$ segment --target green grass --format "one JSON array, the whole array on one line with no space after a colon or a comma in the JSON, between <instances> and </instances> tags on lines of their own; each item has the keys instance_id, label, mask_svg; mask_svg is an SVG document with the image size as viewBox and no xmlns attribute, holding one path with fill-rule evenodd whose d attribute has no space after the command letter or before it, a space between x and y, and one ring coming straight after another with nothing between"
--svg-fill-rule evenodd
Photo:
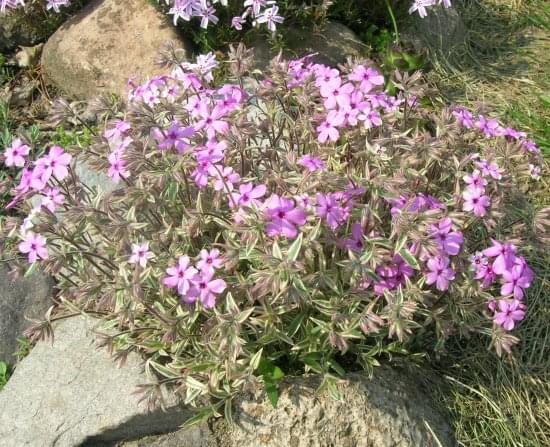
<instances>
[{"instance_id":1,"label":"green grass","mask_svg":"<svg viewBox=\"0 0 550 447\"><path fill-rule=\"evenodd\" d=\"M6 363L0 361L0 392L6 384L8 380L9 376L9 369Z\"/></svg>"},{"instance_id":2,"label":"green grass","mask_svg":"<svg viewBox=\"0 0 550 447\"><path fill-rule=\"evenodd\" d=\"M448 356L440 362L434 362L434 367L446 380L446 387L440 390L440 398L449 410L459 445L470 447L537 447L550 446L550 255L547 244L531 255L528 260L535 270L537 279L529 291L526 301L528 311L525 319L513 333L522 340L513 351L513 356L498 358L488 346L487 340L475 337L449 346ZM484 0L483 4L473 0L466 3L465 20L470 30L471 45L460 61L452 66L435 60L429 77L438 86L446 100L472 107L481 106L505 124L527 132L537 142L548 162L550 155L550 4L539 0ZM542 180L537 184L535 193L537 210L550 206L549 170L547 161Z\"/></svg>"}]
</instances>

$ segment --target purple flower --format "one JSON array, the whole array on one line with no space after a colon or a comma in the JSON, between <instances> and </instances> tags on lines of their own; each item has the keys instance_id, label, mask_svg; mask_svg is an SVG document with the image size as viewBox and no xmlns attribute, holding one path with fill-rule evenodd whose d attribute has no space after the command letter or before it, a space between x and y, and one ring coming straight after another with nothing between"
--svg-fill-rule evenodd
<instances>
[{"instance_id":1,"label":"purple flower","mask_svg":"<svg viewBox=\"0 0 550 447\"><path fill-rule=\"evenodd\" d=\"M443 291L447 290L450 282L455 278L455 273L453 269L449 267L449 258L439 256L431 258L427 261L427 266L429 270L425 275L427 284L431 285L435 283L438 290Z\"/></svg>"},{"instance_id":2,"label":"purple flower","mask_svg":"<svg viewBox=\"0 0 550 447\"><path fill-rule=\"evenodd\" d=\"M233 168L229 167L221 167L217 165L213 165L209 168L208 172L211 176L215 178L214 187L215 191L220 191L231 192L234 188L234 184L240 182L240 175L234 172Z\"/></svg>"},{"instance_id":3,"label":"purple flower","mask_svg":"<svg viewBox=\"0 0 550 447\"><path fill-rule=\"evenodd\" d=\"M362 65L357 65L353 70L348 76L349 80L360 82L360 88L363 92L367 93L371 91L375 86L380 86L384 84L384 77L376 70L372 68L367 68Z\"/></svg>"},{"instance_id":4,"label":"purple flower","mask_svg":"<svg viewBox=\"0 0 550 447\"><path fill-rule=\"evenodd\" d=\"M376 111L368 109L365 109L358 117L359 120L364 121L365 128L370 129L370 128L382 125L382 120L380 114Z\"/></svg>"},{"instance_id":5,"label":"purple flower","mask_svg":"<svg viewBox=\"0 0 550 447\"><path fill-rule=\"evenodd\" d=\"M492 264L493 270L495 273L500 275L507 271L511 269L514 264L516 258L515 254L516 250L514 245L510 243L505 243L503 244L492 238L492 246L482 251L484 255L495 259Z\"/></svg>"},{"instance_id":6,"label":"purple flower","mask_svg":"<svg viewBox=\"0 0 550 447\"><path fill-rule=\"evenodd\" d=\"M436 240L439 247L443 252L443 254L450 255L457 255L459 252L462 244L464 240L462 232L455 232L451 231L452 227L452 221L449 217L441 219L438 224L430 226L431 233L431 237Z\"/></svg>"},{"instance_id":7,"label":"purple flower","mask_svg":"<svg viewBox=\"0 0 550 447\"><path fill-rule=\"evenodd\" d=\"M331 229L334 230L343 223L348 213L346 211L340 204L335 194L328 194L326 195L318 193L316 197L316 214L318 217L323 218Z\"/></svg>"},{"instance_id":8,"label":"purple flower","mask_svg":"<svg viewBox=\"0 0 550 447\"><path fill-rule=\"evenodd\" d=\"M269 222L266 226L266 234L271 237L282 235L291 239L296 237L298 233L296 226L301 226L305 224L306 220L304 209L296 208L293 200L284 198L274 194L266 201L265 215Z\"/></svg>"},{"instance_id":9,"label":"purple flower","mask_svg":"<svg viewBox=\"0 0 550 447\"><path fill-rule=\"evenodd\" d=\"M502 174L500 169L496 163L490 163L486 160L482 160L474 163L478 166L481 170L482 175L486 177L491 177L496 180L500 180L502 178Z\"/></svg>"},{"instance_id":10,"label":"purple flower","mask_svg":"<svg viewBox=\"0 0 550 447\"><path fill-rule=\"evenodd\" d=\"M210 251L203 249L200 252L200 259L197 263L197 266L201 272L214 272L214 270L220 268L223 264L224 260L220 257L220 253L218 249L213 249Z\"/></svg>"},{"instance_id":11,"label":"purple flower","mask_svg":"<svg viewBox=\"0 0 550 447\"><path fill-rule=\"evenodd\" d=\"M180 256L177 266L169 267L165 272L169 275L163 279L162 283L168 287L172 288L176 288L180 295L185 295L191 288L191 281L197 273L197 269L190 265L190 260L188 256Z\"/></svg>"},{"instance_id":12,"label":"purple flower","mask_svg":"<svg viewBox=\"0 0 550 447\"><path fill-rule=\"evenodd\" d=\"M108 171L108 175L115 183L119 182L121 178L129 178L130 174L125 167L125 160L121 158L118 152L113 152L108 156L108 160L110 164Z\"/></svg>"},{"instance_id":13,"label":"purple flower","mask_svg":"<svg viewBox=\"0 0 550 447\"><path fill-rule=\"evenodd\" d=\"M493 317L493 321L498 325L502 326L505 330L510 331L514 329L516 321L520 321L524 319L525 315L524 306L520 301L516 300L507 300L503 299L498 301L498 310Z\"/></svg>"},{"instance_id":14,"label":"purple flower","mask_svg":"<svg viewBox=\"0 0 550 447\"><path fill-rule=\"evenodd\" d=\"M338 106L343 107L350 105L350 95L354 90L354 86L350 83L346 83L342 85L342 79L339 77L333 77L330 81L323 84L320 89L320 93L323 98L325 98L324 104L326 109L333 109Z\"/></svg>"},{"instance_id":15,"label":"purple flower","mask_svg":"<svg viewBox=\"0 0 550 447\"><path fill-rule=\"evenodd\" d=\"M342 246L353 251L359 252L363 250L363 235L364 237L363 229L360 223L355 223L351 225L351 238L342 241Z\"/></svg>"},{"instance_id":16,"label":"purple flower","mask_svg":"<svg viewBox=\"0 0 550 447\"><path fill-rule=\"evenodd\" d=\"M57 13L61 12L60 11L60 7L64 6L68 6L70 4L70 0L48 0L47 2L46 9L48 10L52 9Z\"/></svg>"},{"instance_id":17,"label":"purple flower","mask_svg":"<svg viewBox=\"0 0 550 447\"><path fill-rule=\"evenodd\" d=\"M39 159L36 164L41 167L43 181L45 182L53 175L58 180L63 180L68 175L68 171L67 167L71 160L71 155L65 153L61 147L57 146L52 146L47 155Z\"/></svg>"},{"instance_id":18,"label":"purple flower","mask_svg":"<svg viewBox=\"0 0 550 447\"><path fill-rule=\"evenodd\" d=\"M256 21L258 23L266 23L269 31L274 32L276 31L276 24L283 23L283 17L277 14L279 10L278 5L273 5L272 7L267 9L261 14L257 16Z\"/></svg>"},{"instance_id":19,"label":"purple flower","mask_svg":"<svg viewBox=\"0 0 550 447\"><path fill-rule=\"evenodd\" d=\"M240 207L250 206L252 204L259 204L257 199L264 196L267 190L266 186L261 184L255 187L252 183L250 183L240 185L238 193L232 193L233 202L232 200L230 203L232 207L234 202Z\"/></svg>"},{"instance_id":20,"label":"purple flower","mask_svg":"<svg viewBox=\"0 0 550 447\"><path fill-rule=\"evenodd\" d=\"M488 137L497 136L502 135L502 129L497 120L495 119L491 119L487 120L483 115L479 115L478 120L475 124L477 128L481 131Z\"/></svg>"},{"instance_id":21,"label":"purple flower","mask_svg":"<svg viewBox=\"0 0 550 447\"><path fill-rule=\"evenodd\" d=\"M337 141L339 137L339 131L334 127L328 121L324 121L315 129L319 132L318 136L318 140L320 143L324 143L328 140L333 141Z\"/></svg>"},{"instance_id":22,"label":"purple flower","mask_svg":"<svg viewBox=\"0 0 550 447\"><path fill-rule=\"evenodd\" d=\"M48 188L43 190L43 194L41 201L40 206L47 208L50 212L54 213L57 205L63 204L65 199L58 188Z\"/></svg>"},{"instance_id":23,"label":"purple flower","mask_svg":"<svg viewBox=\"0 0 550 447\"><path fill-rule=\"evenodd\" d=\"M20 167L24 167L25 163L25 159L24 157L28 155L30 150L30 147L24 144L21 139L17 138L12 141L10 146L5 149L4 156L5 157L4 164L9 167L12 166Z\"/></svg>"},{"instance_id":24,"label":"purple flower","mask_svg":"<svg viewBox=\"0 0 550 447\"><path fill-rule=\"evenodd\" d=\"M20 252L28 255L28 263L34 263L38 259L48 259L48 252L46 248L46 239L40 235L34 233L29 231L25 235L24 240L20 243L18 247Z\"/></svg>"},{"instance_id":25,"label":"purple flower","mask_svg":"<svg viewBox=\"0 0 550 447\"><path fill-rule=\"evenodd\" d=\"M311 172L320 171L324 171L326 168L326 164L321 160L315 157L308 155L304 155L298 160L298 164L304 167Z\"/></svg>"},{"instance_id":26,"label":"purple flower","mask_svg":"<svg viewBox=\"0 0 550 447\"><path fill-rule=\"evenodd\" d=\"M467 128L473 128L474 126L473 116L470 112L465 109L460 108L456 108L452 113L455 117L460 125Z\"/></svg>"},{"instance_id":27,"label":"purple flower","mask_svg":"<svg viewBox=\"0 0 550 447\"><path fill-rule=\"evenodd\" d=\"M188 291L190 292L183 297L184 302L191 303L195 301L199 298L203 306L208 309L215 307L216 296L214 295L220 294L226 289L227 285L223 279L213 279L213 271L204 271L199 274L195 275L192 281L192 288Z\"/></svg>"},{"instance_id":28,"label":"purple flower","mask_svg":"<svg viewBox=\"0 0 550 447\"><path fill-rule=\"evenodd\" d=\"M436 0L414 0L411 6L408 10L409 14L413 14L416 10L417 11L420 17L423 18L427 16L427 12L426 8L430 6L432 6L436 4Z\"/></svg>"},{"instance_id":29,"label":"purple flower","mask_svg":"<svg viewBox=\"0 0 550 447\"><path fill-rule=\"evenodd\" d=\"M472 174L468 174L463 177L464 182L468 185L468 188L473 189L478 189L484 192L486 186L488 182L484 179L479 170L475 170Z\"/></svg>"},{"instance_id":30,"label":"purple flower","mask_svg":"<svg viewBox=\"0 0 550 447\"><path fill-rule=\"evenodd\" d=\"M514 265L511 269L503 272L502 275L503 284L501 288L501 293L503 296L512 295L514 299L520 300L523 298L525 289L530 287L533 277L533 271L526 265Z\"/></svg>"},{"instance_id":31,"label":"purple flower","mask_svg":"<svg viewBox=\"0 0 550 447\"><path fill-rule=\"evenodd\" d=\"M157 128L153 129L153 135L157 141L159 150L164 150L172 148L175 148L178 153L184 153L189 147L189 143L188 138L191 138L195 132L193 127L182 127L175 119L167 130L163 131Z\"/></svg>"},{"instance_id":32,"label":"purple flower","mask_svg":"<svg viewBox=\"0 0 550 447\"><path fill-rule=\"evenodd\" d=\"M105 131L103 135L107 140L111 140L120 139L126 136L128 131L130 130L130 125L126 121L122 120L117 120L111 123L115 125L111 128Z\"/></svg>"},{"instance_id":33,"label":"purple flower","mask_svg":"<svg viewBox=\"0 0 550 447\"><path fill-rule=\"evenodd\" d=\"M132 244L132 253L128 262L131 264L139 264L143 268L145 268L148 260L154 257L154 254L149 250L149 246L148 242L140 244Z\"/></svg>"},{"instance_id":34,"label":"purple flower","mask_svg":"<svg viewBox=\"0 0 550 447\"><path fill-rule=\"evenodd\" d=\"M463 208L464 211L473 212L475 216L479 217L483 217L487 212L486 208L490 205L490 199L488 196L484 195L484 191L477 189L472 189L468 188L462 193L463 201L464 199Z\"/></svg>"},{"instance_id":35,"label":"purple flower","mask_svg":"<svg viewBox=\"0 0 550 447\"><path fill-rule=\"evenodd\" d=\"M242 24L246 23L245 22L245 21L242 17L238 16L236 16L232 18L231 23L231 27L235 28L237 30L242 30Z\"/></svg>"}]
</instances>

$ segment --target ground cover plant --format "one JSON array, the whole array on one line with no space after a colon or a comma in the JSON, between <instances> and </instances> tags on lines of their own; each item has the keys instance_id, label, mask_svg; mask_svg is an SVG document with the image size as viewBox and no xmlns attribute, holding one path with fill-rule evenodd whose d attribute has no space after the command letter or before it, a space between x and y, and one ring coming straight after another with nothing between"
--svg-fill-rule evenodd
<instances>
[{"instance_id":1,"label":"ground cover plant","mask_svg":"<svg viewBox=\"0 0 550 447\"><path fill-rule=\"evenodd\" d=\"M523 340L517 348L513 359L499 359L487 353L484 341L478 338L450 345L445 358L432 361L438 373L447 378L448 387L441 391L442 402L450 409L457 439L464 446L491 446L536 447L550 444L550 352L548 319L550 303L548 267L550 263L547 246L535 257L529 263L535 271L535 280L529 294L530 305L524 321L515 333ZM550 110L545 99L550 91L548 72L550 61L548 52L550 11L547 2L493 0L485 2L469 2L461 13L471 39L468 52L461 58L456 58L450 68L445 61L434 59L429 60L435 68L428 75L446 100L471 108L483 106L485 110L502 117L507 122L529 133L537 143L546 159L541 175L541 179L533 190L533 200L537 208L549 207L548 161L550 136Z\"/></svg>"},{"instance_id":2,"label":"ground cover plant","mask_svg":"<svg viewBox=\"0 0 550 447\"><path fill-rule=\"evenodd\" d=\"M51 322L72 312L86 312L101 318L107 330L102 340L122 363L128 352L137 351L147 356L147 371L160 382L143 389L153 403L160 385L174 385L189 403L205 408L200 417L231 411L231 397L246 388L262 386L276 403L276 383L282 374L322 373L324 387L335 393L335 383L346 370L371 369L383 358L444 352L448 341L463 336L480 336L500 356L518 342L514 332L530 306L524 295L535 278L525 256L536 254L548 221L545 211L535 212L525 199L539 176L540 155L537 147L526 135L472 110L430 107L419 73L386 79L367 61L351 61L340 70L313 63L307 58L288 62L276 59L262 76L248 77L249 52L241 45L230 54L230 81L216 82L217 62L212 55L198 56L196 63L177 64L170 76L157 77L132 88L125 111L101 101L94 106L108 124L83 154L53 144L36 161L25 157L27 141L13 143L4 153L4 164L21 169L8 207L17 207L28 216L2 218L2 257L27 260L31 271L39 264L58 278L60 308L29 333L35 339L51 333ZM74 168L75 157L108 174L120 187L106 196L78 181ZM55 107L58 119L75 118L71 104L60 100ZM395 90L394 97L383 91L390 83Z\"/></svg>"}]
</instances>

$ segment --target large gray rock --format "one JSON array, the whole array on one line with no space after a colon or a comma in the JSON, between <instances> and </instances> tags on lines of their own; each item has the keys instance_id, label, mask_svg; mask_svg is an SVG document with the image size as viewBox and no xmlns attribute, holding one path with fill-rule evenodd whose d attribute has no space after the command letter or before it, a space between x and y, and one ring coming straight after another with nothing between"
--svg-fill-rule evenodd
<instances>
[{"instance_id":1,"label":"large gray rock","mask_svg":"<svg viewBox=\"0 0 550 447\"><path fill-rule=\"evenodd\" d=\"M159 73L160 69L155 64L159 52L167 41L173 41L176 47L190 48L187 43L170 23L169 17L157 11L154 6L142 0L94 0L86 7L62 25L48 41L43 49L42 62L45 77L67 95L84 99L88 99L101 93L110 92L125 95L127 79L133 76L144 78Z\"/></svg>"},{"instance_id":2,"label":"large gray rock","mask_svg":"<svg viewBox=\"0 0 550 447\"><path fill-rule=\"evenodd\" d=\"M403 39L413 44L418 51L427 49L432 52L443 56L448 60L462 53L467 43L467 30L465 25L456 6L449 8L445 8L441 5L429 8L428 17L422 18L416 13L411 16L408 25L403 34Z\"/></svg>"},{"instance_id":3,"label":"large gray rock","mask_svg":"<svg viewBox=\"0 0 550 447\"><path fill-rule=\"evenodd\" d=\"M92 333L94 320L75 317L60 322L54 329L55 339L53 343L39 342L17 368L7 385L0 393L0 437L2 445L17 447L70 447L85 444L92 446L104 445L123 439L127 439L175 430L190 415L172 398L166 397L167 413L158 409L149 414L135 393L137 386L148 382L143 370L143 361L137 354L130 354L125 365L119 369L105 350L97 350L93 345L94 337Z\"/></svg>"},{"instance_id":4,"label":"large gray rock","mask_svg":"<svg viewBox=\"0 0 550 447\"><path fill-rule=\"evenodd\" d=\"M348 56L360 57L365 55L367 47L357 36L354 32L344 25L336 22L327 22L321 32L315 34L310 30L304 30L297 28L286 28L282 31L284 35L286 48L283 54L287 57L299 57L313 53L317 53L313 60L317 62L333 66L345 62ZM270 47L264 36L260 36L249 46L254 48L255 66L261 69L267 65L271 59L277 55Z\"/></svg>"},{"instance_id":5,"label":"large gray rock","mask_svg":"<svg viewBox=\"0 0 550 447\"><path fill-rule=\"evenodd\" d=\"M27 278L12 280L8 274L9 270L5 263L0 263L0 360L10 364L14 362L13 354L17 348L17 338L22 336L23 331L31 325L27 318L37 319L42 318L44 314L53 303L51 299L53 292L53 280L44 273L36 273Z\"/></svg>"},{"instance_id":6,"label":"large gray rock","mask_svg":"<svg viewBox=\"0 0 550 447\"><path fill-rule=\"evenodd\" d=\"M122 447L278 447L282 446L301 447L452 447L456 444L451 428L429 397L429 393L411 376L388 367L381 367L376 369L372 380L361 374L351 374L338 387L341 397L339 401L335 400L326 393L315 394L320 382L318 377L314 376L288 380L282 389L277 408L273 409L271 405L263 395L251 396L244 395L237 400L234 411L235 425L220 420L185 431L118 444Z\"/></svg>"}]
</instances>

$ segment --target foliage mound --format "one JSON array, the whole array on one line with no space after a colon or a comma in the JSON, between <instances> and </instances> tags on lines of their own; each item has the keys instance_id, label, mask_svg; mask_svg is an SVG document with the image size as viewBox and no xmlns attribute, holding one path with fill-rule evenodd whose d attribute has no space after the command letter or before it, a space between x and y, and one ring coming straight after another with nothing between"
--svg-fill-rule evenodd
<instances>
[{"instance_id":1,"label":"foliage mound","mask_svg":"<svg viewBox=\"0 0 550 447\"><path fill-rule=\"evenodd\" d=\"M15 139L3 156L9 168L22 168L9 207L16 206L28 215L23 222L12 216L1 220L2 256L30 261L32 270L39 264L58 278L60 306L30 332L34 339L50 334L52 321L78 311L101 317L105 331L102 340L122 363L131 350L145 354L147 369L159 382L143 390L152 403L159 395L159 386L174 385L188 403L207 407L202 416L214 415L225 401L227 412L234 394L263 385L275 404L277 382L284 375L313 371L324 376L323 386L336 393L335 383L346 370L370 370L384 357L444 353L447 339L482 334L500 355L519 340L510 332L522 320L527 304L524 294L534 276L524 257L535 250L549 221L544 211L525 221L530 183L538 178L540 157L537 146L520 132L501 126L497 120L459 108L434 108L419 73L409 76L397 72L387 80L367 61L350 61L339 70L311 62L309 57L294 61L274 60L264 73L250 71L251 53L242 46L232 49L225 71L232 81L221 84L214 79L219 64L212 55L198 56L196 63L175 63L171 73L131 87L127 107L99 99L93 106L106 127L83 151L53 145L34 162L27 159L29 141ZM74 162L85 163L108 174L118 187L106 194L79 181ZM57 120L75 120L77 105L58 100L56 106Z\"/></svg>"}]
</instances>

